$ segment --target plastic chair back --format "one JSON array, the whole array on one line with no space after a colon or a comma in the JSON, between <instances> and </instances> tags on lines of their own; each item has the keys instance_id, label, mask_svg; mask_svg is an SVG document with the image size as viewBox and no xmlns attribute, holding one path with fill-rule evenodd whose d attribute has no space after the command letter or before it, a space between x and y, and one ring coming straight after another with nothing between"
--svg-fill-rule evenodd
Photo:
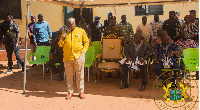
<instances>
[{"instance_id":1,"label":"plastic chair back","mask_svg":"<svg viewBox=\"0 0 200 110\"><path fill-rule=\"evenodd\" d=\"M38 46L36 50L35 57L36 55L36 61L45 62L49 61L49 60L50 46Z\"/></svg>"},{"instance_id":2,"label":"plastic chair back","mask_svg":"<svg viewBox=\"0 0 200 110\"><path fill-rule=\"evenodd\" d=\"M95 51L94 47L88 47L88 49L86 53L85 54L85 67L88 67L89 65L89 67L93 64L93 60Z\"/></svg>"},{"instance_id":3,"label":"plastic chair back","mask_svg":"<svg viewBox=\"0 0 200 110\"><path fill-rule=\"evenodd\" d=\"M183 60L187 70L190 72L194 71L198 71L199 69L198 70L199 66L199 49L197 48L187 48L183 50L183 58L184 56Z\"/></svg>"},{"instance_id":4,"label":"plastic chair back","mask_svg":"<svg viewBox=\"0 0 200 110\"><path fill-rule=\"evenodd\" d=\"M92 44L92 46L101 46L101 41L93 41Z\"/></svg>"},{"instance_id":5,"label":"plastic chair back","mask_svg":"<svg viewBox=\"0 0 200 110\"><path fill-rule=\"evenodd\" d=\"M97 56L95 55L101 54L101 46L94 46L95 51L94 55Z\"/></svg>"}]
</instances>

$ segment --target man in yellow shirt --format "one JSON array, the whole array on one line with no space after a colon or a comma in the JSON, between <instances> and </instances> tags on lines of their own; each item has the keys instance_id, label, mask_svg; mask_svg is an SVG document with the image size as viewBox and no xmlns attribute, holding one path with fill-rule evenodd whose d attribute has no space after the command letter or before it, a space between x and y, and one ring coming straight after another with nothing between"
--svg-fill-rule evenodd
<instances>
[{"instance_id":1,"label":"man in yellow shirt","mask_svg":"<svg viewBox=\"0 0 200 110\"><path fill-rule=\"evenodd\" d=\"M76 73L76 81L78 90L80 94L79 95L80 99L85 99L84 92L84 70L85 54L88 48L89 44L89 40L86 33L84 29L77 27L76 28L75 20L74 18L70 18L66 21L66 25L69 30L68 32L62 35L62 39L58 42L59 47L63 47L63 60L65 68L66 80L66 81L68 88L68 94L66 97L67 100L71 98L73 94L74 90L73 85L73 81L74 69Z\"/></svg>"}]
</instances>

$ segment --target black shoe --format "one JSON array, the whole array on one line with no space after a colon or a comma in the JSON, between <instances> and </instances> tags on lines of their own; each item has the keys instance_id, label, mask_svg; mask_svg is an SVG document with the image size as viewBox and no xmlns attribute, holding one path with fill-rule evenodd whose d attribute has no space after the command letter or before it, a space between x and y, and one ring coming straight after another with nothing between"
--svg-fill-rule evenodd
<instances>
[{"instance_id":1,"label":"black shoe","mask_svg":"<svg viewBox=\"0 0 200 110\"><path fill-rule=\"evenodd\" d=\"M124 81L120 87L120 89L124 89L129 87L127 83L125 82Z\"/></svg>"},{"instance_id":2,"label":"black shoe","mask_svg":"<svg viewBox=\"0 0 200 110\"><path fill-rule=\"evenodd\" d=\"M4 71L4 74L14 73L11 71L13 70L8 69L5 73Z\"/></svg>"},{"instance_id":3,"label":"black shoe","mask_svg":"<svg viewBox=\"0 0 200 110\"><path fill-rule=\"evenodd\" d=\"M147 85L143 84L142 83L140 90L141 91L145 91L145 86Z\"/></svg>"},{"instance_id":4,"label":"black shoe","mask_svg":"<svg viewBox=\"0 0 200 110\"><path fill-rule=\"evenodd\" d=\"M21 73L24 73L24 67L22 67L22 69Z\"/></svg>"}]
</instances>

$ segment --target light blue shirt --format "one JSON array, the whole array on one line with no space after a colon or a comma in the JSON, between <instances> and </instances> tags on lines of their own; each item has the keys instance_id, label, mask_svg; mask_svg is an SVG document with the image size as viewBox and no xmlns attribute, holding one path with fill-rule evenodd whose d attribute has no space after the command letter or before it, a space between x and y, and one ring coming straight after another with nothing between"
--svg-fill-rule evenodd
<instances>
[{"instance_id":1,"label":"light blue shirt","mask_svg":"<svg viewBox=\"0 0 200 110\"><path fill-rule=\"evenodd\" d=\"M49 41L49 37L51 40L52 39L52 35L50 27L48 22L44 21L42 23L38 22L35 23L33 27L33 36L34 42L45 42ZM49 36L48 38L48 34Z\"/></svg>"}]
</instances>

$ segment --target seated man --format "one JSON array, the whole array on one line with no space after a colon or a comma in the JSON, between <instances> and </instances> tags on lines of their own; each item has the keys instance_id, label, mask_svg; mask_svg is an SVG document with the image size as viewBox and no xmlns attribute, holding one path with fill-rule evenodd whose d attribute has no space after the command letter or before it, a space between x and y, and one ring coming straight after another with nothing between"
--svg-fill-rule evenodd
<instances>
[{"instance_id":1,"label":"seated man","mask_svg":"<svg viewBox=\"0 0 200 110\"><path fill-rule=\"evenodd\" d=\"M63 74L62 74L64 71L63 55L63 48L58 46L58 43L60 39L62 32L63 31L58 31L56 34L56 38L52 40L51 48L50 53L50 60L47 64L48 69L47 71L48 73L50 69L49 68L49 67L53 70L58 73L58 80L63 80ZM57 69L54 64L56 63L60 63L60 65Z\"/></svg>"},{"instance_id":2,"label":"seated man","mask_svg":"<svg viewBox=\"0 0 200 110\"><path fill-rule=\"evenodd\" d=\"M110 25L105 27L104 36L105 37L108 35L113 34L117 37L122 37L122 32L120 28L116 25L116 19L113 15L113 19L111 20L110 21Z\"/></svg>"},{"instance_id":3,"label":"seated man","mask_svg":"<svg viewBox=\"0 0 200 110\"><path fill-rule=\"evenodd\" d=\"M175 86L175 80L178 75L179 75L180 71L178 71L181 69L179 65L176 61L175 59L175 55L176 55L180 56L182 53L179 47L174 43L169 43L169 41L170 37L166 35L161 37L162 43L160 44L156 44L154 47L153 53L154 63L156 63L154 67L154 70L156 74L159 78L160 79L161 79L163 85L161 86L166 86L166 82L164 77L163 77L161 69L165 68L178 69L178 70L174 70L174 74L170 81L174 83L171 85Z\"/></svg>"},{"instance_id":4,"label":"seated man","mask_svg":"<svg viewBox=\"0 0 200 110\"><path fill-rule=\"evenodd\" d=\"M184 31L181 31L180 34L180 38L176 43L180 48L182 51L187 48L198 48L197 43L193 40L188 38L188 33ZM180 64L182 65L180 65L182 70L184 70L184 68L185 66L183 61L181 60ZM198 81L199 77L199 71L197 71L196 74L196 78Z\"/></svg>"},{"instance_id":5,"label":"seated man","mask_svg":"<svg viewBox=\"0 0 200 110\"><path fill-rule=\"evenodd\" d=\"M161 43L162 43L161 37L167 35L168 37L167 31L162 29L163 28L158 28L157 33L157 37L159 37L155 40L154 45ZM169 42L170 43L174 43L172 39L170 37Z\"/></svg>"},{"instance_id":6,"label":"seated man","mask_svg":"<svg viewBox=\"0 0 200 110\"><path fill-rule=\"evenodd\" d=\"M151 46L150 44L144 41L142 41L142 37L140 32L137 32L134 36L134 40L128 43L125 48L124 52L127 58L125 61L125 63L130 62L128 61L136 62L137 57L139 62L144 63L152 53ZM120 88L121 89L128 88L127 80L128 76L128 69L129 71L128 65L125 64L124 63L123 68L122 84ZM147 64L143 64L145 65L141 65L140 67L142 70L142 85L140 91L144 91L145 89L145 87L147 83Z\"/></svg>"}]
</instances>

